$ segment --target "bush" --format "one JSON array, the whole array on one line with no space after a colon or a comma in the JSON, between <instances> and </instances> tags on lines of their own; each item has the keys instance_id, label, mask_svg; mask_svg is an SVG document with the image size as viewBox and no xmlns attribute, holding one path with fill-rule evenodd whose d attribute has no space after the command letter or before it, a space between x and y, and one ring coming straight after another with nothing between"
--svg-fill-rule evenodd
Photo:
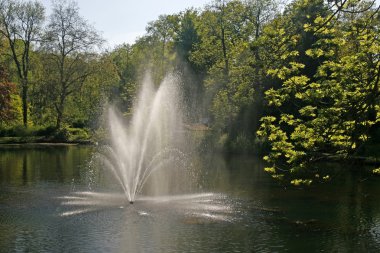
<instances>
[{"instance_id":1,"label":"bush","mask_svg":"<svg viewBox=\"0 0 380 253\"><path fill-rule=\"evenodd\" d=\"M56 131L54 135L54 140L57 141L69 142L88 141L90 138L90 136L87 129L77 128L73 128L65 127Z\"/></svg>"},{"instance_id":2,"label":"bush","mask_svg":"<svg viewBox=\"0 0 380 253\"><path fill-rule=\"evenodd\" d=\"M5 127L0 130L0 136L5 137L20 137L31 136L32 134L32 130L21 125L16 125L18 126L9 127Z\"/></svg>"},{"instance_id":3,"label":"bush","mask_svg":"<svg viewBox=\"0 0 380 253\"><path fill-rule=\"evenodd\" d=\"M24 140L29 141L24 137L39 137L33 139L36 141L71 142L85 142L89 141L90 137L89 131L88 129L64 127L60 129L57 129L53 126L48 126L44 127L38 126L33 126L26 128L21 125L13 127L0 127L0 137L20 137Z\"/></svg>"},{"instance_id":4,"label":"bush","mask_svg":"<svg viewBox=\"0 0 380 253\"><path fill-rule=\"evenodd\" d=\"M255 148L252 139L254 138L243 133L239 133L235 138L226 143L227 147L227 148L230 152L237 153L253 153L255 152Z\"/></svg>"},{"instance_id":5,"label":"bush","mask_svg":"<svg viewBox=\"0 0 380 253\"><path fill-rule=\"evenodd\" d=\"M55 131L56 131L56 127L54 126L49 126L45 127L40 127L37 131L36 129L35 135L40 136L50 136L54 135Z\"/></svg>"},{"instance_id":6,"label":"bush","mask_svg":"<svg viewBox=\"0 0 380 253\"><path fill-rule=\"evenodd\" d=\"M9 129L4 127L1 127L0 130L0 137L7 137L10 135L8 133Z\"/></svg>"},{"instance_id":7,"label":"bush","mask_svg":"<svg viewBox=\"0 0 380 253\"><path fill-rule=\"evenodd\" d=\"M73 122L72 123L72 127L75 128L85 128L86 124L87 125L89 124L83 119L78 119Z\"/></svg>"},{"instance_id":8,"label":"bush","mask_svg":"<svg viewBox=\"0 0 380 253\"><path fill-rule=\"evenodd\" d=\"M68 134L69 132L69 137L68 141L85 141L89 140L90 136L87 129L77 128L67 128Z\"/></svg>"},{"instance_id":9,"label":"bush","mask_svg":"<svg viewBox=\"0 0 380 253\"><path fill-rule=\"evenodd\" d=\"M56 141L61 141L65 142L69 140L69 133L67 129L68 128L60 128L62 129L57 129L54 134L53 139Z\"/></svg>"},{"instance_id":10,"label":"bush","mask_svg":"<svg viewBox=\"0 0 380 253\"><path fill-rule=\"evenodd\" d=\"M31 126L27 128L21 125L16 125L18 126L8 127L4 127L0 128L0 137L20 137L41 136L50 136L54 135L55 129L55 127L51 126L43 127L45 126Z\"/></svg>"}]
</instances>

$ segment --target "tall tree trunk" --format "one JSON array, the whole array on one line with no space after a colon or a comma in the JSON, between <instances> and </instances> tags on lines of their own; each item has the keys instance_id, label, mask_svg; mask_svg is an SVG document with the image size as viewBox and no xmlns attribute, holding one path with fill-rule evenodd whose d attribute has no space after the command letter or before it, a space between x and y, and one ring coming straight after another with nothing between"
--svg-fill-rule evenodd
<instances>
[{"instance_id":1,"label":"tall tree trunk","mask_svg":"<svg viewBox=\"0 0 380 253\"><path fill-rule=\"evenodd\" d=\"M221 40L223 53L224 63L224 74L226 79L228 79L229 75L229 62L227 53L227 49L225 37L225 30L223 26L221 28Z\"/></svg>"},{"instance_id":2,"label":"tall tree trunk","mask_svg":"<svg viewBox=\"0 0 380 253\"><path fill-rule=\"evenodd\" d=\"M60 104L56 105L57 116L56 123L56 127L57 129L61 128L61 126L63 118L64 108L65 98L66 97L62 96L61 95L59 103Z\"/></svg>"},{"instance_id":3,"label":"tall tree trunk","mask_svg":"<svg viewBox=\"0 0 380 253\"><path fill-rule=\"evenodd\" d=\"M62 113L59 111L57 111L56 127L56 129L59 129L61 127L62 117Z\"/></svg>"},{"instance_id":4,"label":"tall tree trunk","mask_svg":"<svg viewBox=\"0 0 380 253\"><path fill-rule=\"evenodd\" d=\"M28 93L28 81L24 79L23 81L22 79L22 105L23 123L24 127L27 127L28 125L28 103L27 99Z\"/></svg>"}]
</instances>

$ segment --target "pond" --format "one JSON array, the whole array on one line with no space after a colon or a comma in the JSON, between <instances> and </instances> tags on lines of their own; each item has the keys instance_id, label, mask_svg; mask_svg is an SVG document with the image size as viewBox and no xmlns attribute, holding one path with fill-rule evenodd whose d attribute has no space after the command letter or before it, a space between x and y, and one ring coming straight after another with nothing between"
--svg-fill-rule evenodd
<instances>
[{"instance_id":1,"label":"pond","mask_svg":"<svg viewBox=\"0 0 380 253\"><path fill-rule=\"evenodd\" d=\"M30 145L19 146L0 147L0 252L307 252L380 252L380 178L374 177L360 168L350 173L342 173L346 165L336 168L331 182L304 189L283 186L274 181L264 171L262 162L257 158L238 156L207 155L193 158L192 165L198 173L199 188L191 195L183 195L179 198L155 199L143 198L131 205L122 200L112 182L102 170L91 165L95 147L79 146ZM92 193L101 191L110 198L104 198L105 205L98 205L94 208L82 209L75 205L67 205L70 199L82 201L93 197Z\"/></svg>"}]
</instances>

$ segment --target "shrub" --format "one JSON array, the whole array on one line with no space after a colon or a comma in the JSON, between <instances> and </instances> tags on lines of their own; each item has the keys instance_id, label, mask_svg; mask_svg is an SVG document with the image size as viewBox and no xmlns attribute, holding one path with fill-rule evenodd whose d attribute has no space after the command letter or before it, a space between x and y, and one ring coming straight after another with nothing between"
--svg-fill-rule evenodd
<instances>
[{"instance_id":1,"label":"shrub","mask_svg":"<svg viewBox=\"0 0 380 253\"><path fill-rule=\"evenodd\" d=\"M231 152L242 153L253 153L255 148L254 147L253 141L250 140L254 139L250 136L247 136L247 135L243 133L239 133L236 137L235 139L231 140L228 144L228 148Z\"/></svg>"},{"instance_id":2,"label":"shrub","mask_svg":"<svg viewBox=\"0 0 380 253\"><path fill-rule=\"evenodd\" d=\"M54 126L49 126L45 127L41 127L37 129L36 128L35 135L38 136L50 136L54 135L55 131L56 131L56 127Z\"/></svg>"},{"instance_id":3,"label":"shrub","mask_svg":"<svg viewBox=\"0 0 380 253\"><path fill-rule=\"evenodd\" d=\"M84 141L89 140L90 137L88 131L86 129L78 128L67 128L68 133L69 137L68 136L68 141Z\"/></svg>"},{"instance_id":4,"label":"shrub","mask_svg":"<svg viewBox=\"0 0 380 253\"><path fill-rule=\"evenodd\" d=\"M90 136L87 129L77 128L73 128L65 127L56 131L54 135L54 140L57 141L69 142L88 141L90 138Z\"/></svg>"}]
</instances>

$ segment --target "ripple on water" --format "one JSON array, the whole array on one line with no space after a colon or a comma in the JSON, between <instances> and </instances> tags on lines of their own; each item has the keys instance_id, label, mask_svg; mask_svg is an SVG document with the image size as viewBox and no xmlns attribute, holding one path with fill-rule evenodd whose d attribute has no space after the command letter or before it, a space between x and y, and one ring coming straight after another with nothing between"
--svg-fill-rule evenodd
<instances>
[{"instance_id":1,"label":"ripple on water","mask_svg":"<svg viewBox=\"0 0 380 253\"><path fill-rule=\"evenodd\" d=\"M141 216L154 216L164 211L173 215L179 216L181 215L199 219L219 221L232 221L232 216L234 213L233 206L225 201L226 197L221 194L207 193L167 196L152 197L144 196L137 199L132 206L126 200L125 196L121 194L88 192L76 192L71 195L60 197L64 211L59 215L64 217L99 211L105 209L123 209L136 210L137 214ZM126 203L121 206L120 203Z\"/></svg>"}]
</instances>

